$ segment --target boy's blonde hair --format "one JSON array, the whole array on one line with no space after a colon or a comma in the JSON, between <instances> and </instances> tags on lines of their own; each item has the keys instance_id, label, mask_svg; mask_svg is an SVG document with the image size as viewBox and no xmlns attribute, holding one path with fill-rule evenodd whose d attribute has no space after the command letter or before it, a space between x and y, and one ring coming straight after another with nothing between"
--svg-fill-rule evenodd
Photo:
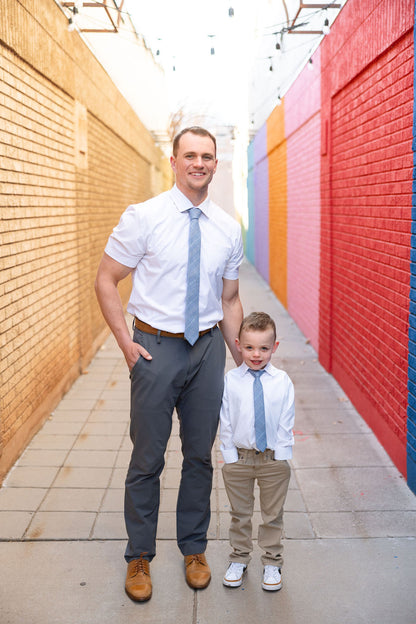
<instances>
[{"instance_id":1,"label":"boy's blonde hair","mask_svg":"<svg viewBox=\"0 0 416 624\"><path fill-rule=\"evenodd\" d=\"M254 331L264 331L268 329L272 329L274 334L274 340L276 340L276 326L274 321L267 313L261 312L254 312L244 318L241 324L238 337L240 338L243 330Z\"/></svg>"}]
</instances>

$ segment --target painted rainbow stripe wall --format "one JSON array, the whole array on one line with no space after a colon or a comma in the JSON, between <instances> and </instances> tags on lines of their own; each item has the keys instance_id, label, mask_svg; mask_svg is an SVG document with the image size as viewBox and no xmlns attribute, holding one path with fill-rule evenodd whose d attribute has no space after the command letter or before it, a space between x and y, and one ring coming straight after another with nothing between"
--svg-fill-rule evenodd
<instances>
[{"instance_id":1,"label":"painted rainbow stripe wall","mask_svg":"<svg viewBox=\"0 0 416 624\"><path fill-rule=\"evenodd\" d=\"M374 0L370 3L349 0L312 58L312 72L306 66L250 144L248 156L249 225L246 234L246 254L286 308L319 355L320 362L337 380L359 412L373 430L403 475L407 475L409 486L416 492L416 337L414 279L416 262L412 248L412 214L414 67L414 3L393 3L388 0Z\"/></svg>"},{"instance_id":2,"label":"painted rainbow stripe wall","mask_svg":"<svg viewBox=\"0 0 416 624\"><path fill-rule=\"evenodd\" d=\"M249 226L247 234L246 256L255 266L264 279L269 282L273 290L308 337L315 349L319 351L319 295L320 261L320 76L319 68L320 56L319 49L314 58L315 72L305 70L283 101L281 106L276 107L264 126L260 130L250 145L248 155ZM305 88L308 94L305 106Z\"/></svg>"}]
</instances>

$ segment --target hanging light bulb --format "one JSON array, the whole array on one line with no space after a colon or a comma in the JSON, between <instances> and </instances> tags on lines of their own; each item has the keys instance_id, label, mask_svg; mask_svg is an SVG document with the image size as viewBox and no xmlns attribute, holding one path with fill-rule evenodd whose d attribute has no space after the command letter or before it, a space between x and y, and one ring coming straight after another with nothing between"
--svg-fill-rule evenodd
<instances>
[{"instance_id":1,"label":"hanging light bulb","mask_svg":"<svg viewBox=\"0 0 416 624\"><path fill-rule=\"evenodd\" d=\"M323 25L322 31L324 35L328 35L330 32L329 21L327 17L324 22L324 27Z\"/></svg>"},{"instance_id":2,"label":"hanging light bulb","mask_svg":"<svg viewBox=\"0 0 416 624\"><path fill-rule=\"evenodd\" d=\"M273 34L279 35L275 45L276 53L276 54L279 58L283 53L283 32L277 32ZM280 34L280 38L279 36Z\"/></svg>"},{"instance_id":3,"label":"hanging light bulb","mask_svg":"<svg viewBox=\"0 0 416 624\"><path fill-rule=\"evenodd\" d=\"M212 46L211 49L210 53L211 55L215 55L215 50Z\"/></svg>"},{"instance_id":4,"label":"hanging light bulb","mask_svg":"<svg viewBox=\"0 0 416 624\"><path fill-rule=\"evenodd\" d=\"M76 25L76 19L79 12L78 8L75 3L72 9L73 17L70 17L68 21L68 31L72 33L75 29Z\"/></svg>"},{"instance_id":5,"label":"hanging light bulb","mask_svg":"<svg viewBox=\"0 0 416 624\"><path fill-rule=\"evenodd\" d=\"M230 7L228 11L229 17L234 17L234 11L233 7Z\"/></svg>"}]
</instances>

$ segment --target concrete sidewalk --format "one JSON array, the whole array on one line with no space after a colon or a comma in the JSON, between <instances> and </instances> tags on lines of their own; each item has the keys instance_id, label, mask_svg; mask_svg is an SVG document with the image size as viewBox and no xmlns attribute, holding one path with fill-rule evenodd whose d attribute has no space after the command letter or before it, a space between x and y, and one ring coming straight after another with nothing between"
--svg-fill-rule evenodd
<instances>
[{"instance_id":1,"label":"concrete sidewalk","mask_svg":"<svg viewBox=\"0 0 416 624\"><path fill-rule=\"evenodd\" d=\"M243 585L235 590L222 586L222 577L227 565L229 512L221 475L222 460L217 441L213 456L215 465L212 511L207 557L212 570L212 581L207 589L196 593L185 584L182 558L175 542L175 507L181 460L178 427L175 421L163 472L157 555L151 565L154 596L149 603L135 604L124 594L125 564L123 557L126 538L123 517L123 484L129 457L129 381L127 368L114 340L110 337L91 363L87 374L80 377L10 472L0 492L0 620L2 624L93 624L122 623L241 624L248 622L299 624L416 624L416 499L379 443L330 375L320 366L316 354L265 283L247 262L241 270L241 292L245 313L263 309L276 319L280 344L272 363L286 370L294 382L296 394L296 437L291 484L285 512L285 560L282 591L274 593L262 591L260 553L256 549ZM259 521L259 507L256 503L255 529ZM234 366L228 357L227 368Z\"/></svg>"}]
</instances>

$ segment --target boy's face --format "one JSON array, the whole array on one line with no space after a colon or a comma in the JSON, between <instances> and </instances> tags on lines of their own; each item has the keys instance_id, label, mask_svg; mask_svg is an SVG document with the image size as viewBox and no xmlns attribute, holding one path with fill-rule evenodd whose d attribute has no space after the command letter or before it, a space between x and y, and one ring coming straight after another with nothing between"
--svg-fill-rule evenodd
<instances>
[{"instance_id":1,"label":"boy's face","mask_svg":"<svg viewBox=\"0 0 416 624\"><path fill-rule=\"evenodd\" d=\"M262 370L269 362L272 355L276 350L279 343L275 340L273 330L270 328L263 331L253 330L244 330L241 332L240 339L236 338L236 344L238 351L242 354L243 360L250 369L255 370Z\"/></svg>"}]
</instances>

